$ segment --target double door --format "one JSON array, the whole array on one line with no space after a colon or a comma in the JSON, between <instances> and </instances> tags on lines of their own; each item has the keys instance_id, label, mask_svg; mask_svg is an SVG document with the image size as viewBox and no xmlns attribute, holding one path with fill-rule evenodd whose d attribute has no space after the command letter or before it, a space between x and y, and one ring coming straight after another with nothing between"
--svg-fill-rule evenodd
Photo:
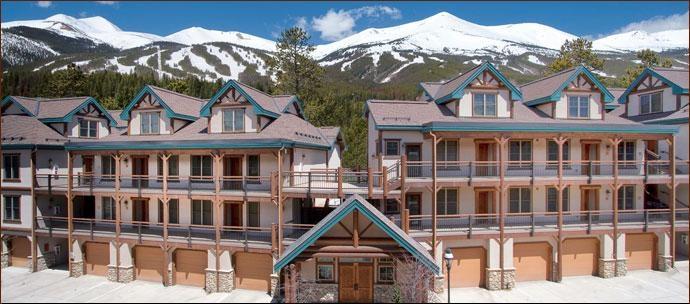
<instances>
[{"instance_id":1,"label":"double door","mask_svg":"<svg viewBox=\"0 0 690 304\"><path fill-rule=\"evenodd\" d=\"M373 302L373 264L369 263L339 263L339 302L350 303L354 303Z\"/></svg>"}]
</instances>

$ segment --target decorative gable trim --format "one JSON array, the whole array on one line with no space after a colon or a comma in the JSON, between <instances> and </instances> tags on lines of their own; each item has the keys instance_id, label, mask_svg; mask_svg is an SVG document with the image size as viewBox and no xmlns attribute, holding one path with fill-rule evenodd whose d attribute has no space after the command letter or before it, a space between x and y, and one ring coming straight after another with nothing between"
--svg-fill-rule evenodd
<instances>
[{"instance_id":1,"label":"decorative gable trim","mask_svg":"<svg viewBox=\"0 0 690 304\"><path fill-rule=\"evenodd\" d=\"M6 106L11 103L19 107L20 110L29 116L34 117L35 115L18 102L11 96L8 96L4 98L0 104L0 108L4 108Z\"/></svg>"},{"instance_id":2,"label":"decorative gable trim","mask_svg":"<svg viewBox=\"0 0 690 304\"><path fill-rule=\"evenodd\" d=\"M672 88L672 93L676 95L688 94L688 89L684 89L679 85L669 80L650 68L645 68L641 74L637 77L620 97L619 96L618 102L622 104L627 103L627 98L640 83L647 77L652 77L656 78L661 81L665 84Z\"/></svg>"},{"instance_id":3,"label":"decorative gable trim","mask_svg":"<svg viewBox=\"0 0 690 304\"><path fill-rule=\"evenodd\" d=\"M609 103L614 101L614 96L608 90L587 68L581 65L573 71L569 78L565 81L549 96L543 97L525 102L525 105L530 106L534 106L546 103L560 101L563 91L567 88L574 82L579 85L581 80L585 80L584 78L580 79L583 75L596 87L602 92L604 96L603 103Z\"/></svg>"},{"instance_id":4,"label":"decorative gable trim","mask_svg":"<svg viewBox=\"0 0 690 304\"><path fill-rule=\"evenodd\" d=\"M175 118L178 119L190 121L194 121L198 118L189 115L181 114L175 112L165 103L164 99L160 98L147 84L130 102L123 110L120 115L121 120L130 120L130 114L136 105L140 103L145 94L149 94L155 102L158 102L164 109L168 118L173 119Z\"/></svg>"},{"instance_id":5,"label":"decorative gable trim","mask_svg":"<svg viewBox=\"0 0 690 304\"><path fill-rule=\"evenodd\" d=\"M101 104L97 100L92 97L88 97L84 102L67 114L61 118L50 118L38 119L42 122L47 123L60 123L58 122L67 123L72 121L74 115L81 112L91 113L95 111L99 111L108 121L110 127L117 127L117 122Z\"/></svg>"},{"instance_id":6,"label":"decorative gable trim","mask_svg":"<svg viewBox=\"0 0 690 304\"><path fill-rule=\"evenodd\" d=\"M217 91L209 101L201 108L200 115L202 117L210 117L211 113L211 107L218 101L221 96L231 88L235 89L235 90L241 94L254 106L256 114L270 117L275 118L279 117L279 114L265 109L260 106L258 102L257 102L238 85L234 80L229 80L223 87Z\"/></svg>"},{"instance_id":7,"label":"decorative gable trim","mask_svg":"<svg viewBox=\"0 0 690 304\"><path fill-rule=\"evenodd\" d=\"M490 71L493 75L497 77L499 81L505 85L509 89L511 93L511 100L522 100L522 94L520 90L516 87L499 71L492 64L486 61L478 68L462 83L451 93L445 96L439 98L434 101L438 104L443 104L448 102L454 99L460 99L464 93L464 89L474 81L486 71Z\"/></svg>"}]
</instances>

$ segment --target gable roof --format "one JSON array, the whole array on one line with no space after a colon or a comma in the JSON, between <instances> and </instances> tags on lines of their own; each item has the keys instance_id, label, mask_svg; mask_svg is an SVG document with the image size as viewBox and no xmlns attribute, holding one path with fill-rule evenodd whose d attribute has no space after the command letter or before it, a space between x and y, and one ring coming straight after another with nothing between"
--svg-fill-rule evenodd
<instances>
[{"instance_id":1,"label":"gable roof","mask_svg":"<svg viewBox=\"0 0 690 304\"><path fill-rule=\"evenodd\" d=\"M441 270L429 253L421 244L413 239L376 209L362 197L355 194L349 198L325 217L316 225L299 238L287 248L283 254L274 265L273 272L278 272L300 254L314 243L328 231L356 209L375 225L396 241L399 246L405 249L423 265L437 275L441 273Z\"/></svg>"},{"instance_id":2,"label":"gable roof","mask_svg":"<svg viewBox=\"0 0 690 304\"><path fill-rule=\"evenodd\" d=\"M523 94L523 103L529 106L533 106L553 102L560 100L562 92L565 88L581 74L586 76L604 95L604 103L611 103L614 99L613 95L585 66L581 65L576 67L559 72L523 85L520 88Z\"/></svg>"},{"instance_id":3,"label":"gable roof","mask_svg":"<svg viewBox=\"0 0 690 304\"><path fill-rule=\"evenodd\" d=\"M654 67L656 68L645 68L618 99L618 103L626 103L628 95L637 87L642 80L648 76L651 76L657 78L667 85L671 87L673 94L679 95L680 94L688 94L689 80L689 75L690 71L683 69L660 68Z\"/></svg>"},{"instance_id":4,"label":"gable roof","mask_svg":"<svg viewBox=\"0 0 690 304\"><path fill-rule=\"evenodd\" d=\"M279 117L283 113L287 111L288 107L296 102L300 115L303 115L302 110L302 103L295 95L282 95L272 96L250 86L234 80L230 80L220 89L212 97L201 109L200 114L201 117L207 117L211 115L211 108L229 89L233 88L243 96L254 106L255 112L259 115L275 118Z\"/></svg>"},{"instance_id":5,"label":"gable roof","mask_svg":"<svg viewBox=\"0 0 690 304\"><path fill-rule=\"evenodd\" d=\"M157 101L165 109L167 117L171 118L194 121L198 118L199 109L205 100L186 95L150 85L145 85L139 92L121 112L120 117L123 120L129 120L131 110L141 101L142 97L148 94Z\"/></svg>"},{"instance_id":6,"label":"gable roof","mask_svg":"<svg viewBox=\"0 0 690 304\"><path fill-rule=\"evenodd\" d=\"M27 115L35 117L44 123L71 122L74 115L83 109L91 105L97 108L109 121L109 126L116 126L117 122L110 114L95 98L86 96L82 97L52 98L53 99L34 98L15 96L7 96L2 102L2 107L8 103L12 102L20 107Z\"/></svg>"},{"instance_id":7,"label":"gable roof","mask_svg":"<svg viewBox=\"0 0 690 304\"><path fill-rule=\"evenodd\" d=\"M489 62L486 61L481 64L474 67L468 71L452 79L440 84L438 83L420 83L420 87L426 91L434 99L436 103L440 104L462 97L465 88L482 73L487 70L497 77L511 92L511 100L519 100L522 98L522 94L519 89L512 84L504 75Z\"/></svg>"},{"instance_id":8,"label":"gable roof","mask_svg":"<svg viewBox=\"0 0 690 304\"><path fill-rule=\"evenodd\" d=\"M19 148L48 147L63 147L67 139L57 132L44 124L34 117L19 115L6 115L2 117L2 147L5 149L13 148L17 149Z\"/></svg>"}]
</instances>

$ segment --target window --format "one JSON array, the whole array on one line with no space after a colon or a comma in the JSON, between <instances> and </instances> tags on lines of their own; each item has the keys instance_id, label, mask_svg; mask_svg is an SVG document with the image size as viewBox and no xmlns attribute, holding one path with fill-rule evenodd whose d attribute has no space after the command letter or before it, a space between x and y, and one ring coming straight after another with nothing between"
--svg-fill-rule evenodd
<instances>
[{"instance_id":1,"label":"window","mask_svg":"<svg viewBox=\"0 0 690 304\"><path fill-rule=\"evenodd\" d=\"M317 258L317 281L326 282L333 282L334 280L335 258Z\"/></svg>"},{"instance_id":2,"label":"window","mask_svg":"<svg viewBox=\"0 0 690 304\"><path fill-rule=\"evenodd\" d=\"M557 162L558 160L558 145L555 141L551 140L549 140L547 146L547 160L551 162ZM562 157L563 161L567 161L570 160L569 156L570 152L569 145L569 141L565 141L563 145L562 149Z\"/></svg>"},{"instance_id":3,"label":"window","mask_svg":"<svg viewBox=\"0 0 690 304\"><path fill-rule=\"evenodd\" d=\"M558 190L554 187L547 187L547 212L558 212L557 194ZM562 197L563 210L564 212L569 210L569 187L563 188Z\"/></svg>"},{"instance_id":4,"label":"window","mask_svg":"<svg viewBox=\"0 0 690 304\"><path fill-rule=\"evenodd\" d=\"M647 114L661 112L662 110L662 92L649 93L651 94L640 95L640 114Z\"/></svg>"},{"instance_id":5,"label":"window","mask_svg":"<svg viewBox=\"0 0 690 304\"><path fill-rule=\"evenodd\" d=\"M247 205L247 226L252 227L259 227L260 225L259 210L259 203L257 202L248 202Z\"/></svg>"},{"instance_id":6,"label":"window","mask_svg":"<svg viewBox=\"0 0 690 304\"><path fill-rule=\"evenodd\" d=\"M4 202L5 204L4 209L4 221L21 221L20 212L20 196L4 196Z\"/></svg>"},{"instance_id":7,"label":"window","mask_svg":"<svg viewBox=\"0 0 690 304\"><path fill-rule=\"evenodd\" d=\"M245 111L244 108L239 108L237 109L226 109L222 110L223 120L223 132L244 132L244 115Z\"/></svg>"},{"instance_id":8,"label":"window","mask_svg":"<svg viewBox=\"0 0 690 304\"><path fill-rule=\"evenodd\" d=\"M116 163L115 159L111 156L101 156L101 171L102 179L105 180L113 180L116 173Z\"/></svg>"},{"instance_id":9,"label":"window","mask_svg":"<svg viewBox=\"0 0 690 304\"><path fill-rule=\"evenodd\" d=\"M395 140L390 139L386 139L385 141L384 139L385 147L385 155L390 156L395 156L400 155L400 140L395 139Z\"/></svg>"},{"instance_id":10,"label":"window","mask_svg":"<svg viewBox=\"0 0 690 304\"><path fill-rule=\"evenodd\" d=\"M378 272L377 281L380 283L392 283L395 278L395 269L394 264L392 259L388 258L382 258L378 260Z\"/></svg>"},{"instance_id":11,"label":"window","mask_svg":"<svg viewBox=\"0 0 690 304\"><path fill-rule=\"evenodd\" d=\"M568 117L573 118L589 118L589 96L569 96L568 101Z\"/></svg>"},{"instance_id":12,"label":"window","mask_svg":"<svg viewBox=\"0 0 690 304\"><path fill-rule=\"evenodd\" d=\"M141 134L159 134L160 130L159 126L160 116L159 112L142 112L141 115Z\"/></svg>"},{"instance_id":13,"label":"window","mask_svg":"<svg viewBox=\"0 0 690 304\"><path fill-rule=\"evenodd\" d=\"M437 161L443 162L444 161L458 161L458 140L444 140L438 143L436 152L437 156Z\"/></svg>"},{"instance_id":14,"label":"window","mask_svg":"<svg viewBox=\"0 0 690 304\"><path fill-rule=\"evenodd\" d=\"M4 173L4 179L11 180L20 180L20 154L4 154L3 157L4 161L3 165Z\"/></svg>"},{"instance_id":15,"label":"window","mask_svg":"<svg viewBox=\"0 0 690 304\"><path fill-rule=\"evenodd\" d=\"M525 166L528 167L531 165L532 144L531 141L509 141L509 161L514 163L509 165L509 168L517 168Z\"/></svg>"},{"instance_id":16,"label":"window","mask_svg":"<svg viewBox=\"0 0 690 304\"><path fill-rule=\"evenodd\" d=\"M179 201L176 199L170 199L168 203L168 210L169 216L168 223L173 224L179 224ZM163 202L159 200L158 214L159 216L159 223L163 223L164 221L164 206Z\"/></svg>"},{"instance_id":17,"label":"window","mask_svg":"<svg viewBox=\"0 0 690 304\"><path fill-rule=\"evenodd\" d=\"M618 210L634 210L635 194L635 185L626 185L619 188L618 193Z\"/></svg>"},{"instance_id":18,"label":"window","mask_svg":"<svg viewBox=\"0 0 690 304\"><path fill-rule=\"evenodd\" d=\"M633 141L624 141L626 142L621 142L618 146L618 161L634 161L635 159L635 142Z\"/></svg>"},{"instance_id":19,"label":"window","mask_svg":"<svg viewBox=\"0 0 690 304\"><path fill-rule=\"evenodd\" d=\"M169 181L171 180L176 181L174 180L179 180L179 155L171 155L168 159L168 175ZM164 173L163 170L163 159L158 156L157 163L158 176L162 179Z\"/></svg>"},{"instance_id":20,"label":"window","mask_svg":"<svg viewBox=\"0 0 690 304\"><path fill-rule=\"evenodd\" d=\"M115 220L116 218L116 208L114 200L112 197L103 197L102 200L102 218L106 220Z\"/></svg>"},{"instance_id":21,"label":"window","mask_svg":"<svg viewBox=\"0 0 690 304\"><path fill-rule=\"evenodd\" d=\"M441 215L458 214L458 189L441 189L437 195L437 214Z\"/></svg>"},{"instance_id":22,"label":"window","mask_svg":"<svg viewBox=\"0 0 690 304\"><path fill-rule=\"evenodd\" d=\"M213 225L213 206L211 201L207 200L192 200L192 225Z\"/></svg>"},{"instance_id":23,"label":"window","mask_svg":"<svg viewBox=\"0 0 690 304\"><path fill-rule=\"evenodd\" d=\"M250 176L259 176L260 174L260 156L258 155L248 155L247 158L247 175Z\"/></svg>"},{"instance_id":24,"label":"window","mask_svg":"<svg viewBox=\"0 0 690 304\"><path fill-rule=\"evenodd\" d=\"M510 213L526 213L531 212L531 188L510 188L509 193Z\"/></svg>"},{"instance_id":25,"label":"window","mask_svg":"<svg viewBox=\"0 0 690 304\"><path fill-rule=\"evenodd\" d=\"M496 94L479 93L475 93L473 99L473 112L474 116L497 116Z\"/></svg>"},{"instance_id":26,"label":"window","mask_svg":"<svg viewBox=\"0 0 690 304\"><path fill-rule=\"evenodd\" d=\"M394 199L387 199L385 202L385 208L384 213L389 214L396 214L400 212L399 207L398 201Z\"/></svg>"},{"instance_id":27,"label":"window","mask_svg":"<svg viewBox=\"0 0 690 304\"><path fill-rule=\"evenodd\" d=\"M93 138L97 138L98 136L98 121L93 120L81 119L79 121L79 137Z\"/></svg>"},{"instance_id":28,"label":"window","mask_svg":"<svg viewBox=\"0 0 690 304\"><path fill-rule=\"evenodd\" d=\"M191 174L193 179L199 180L212 181L213 173L213 160L211 156L207 155L192 155L191 158Z\"/></svg>"}]
</instances>

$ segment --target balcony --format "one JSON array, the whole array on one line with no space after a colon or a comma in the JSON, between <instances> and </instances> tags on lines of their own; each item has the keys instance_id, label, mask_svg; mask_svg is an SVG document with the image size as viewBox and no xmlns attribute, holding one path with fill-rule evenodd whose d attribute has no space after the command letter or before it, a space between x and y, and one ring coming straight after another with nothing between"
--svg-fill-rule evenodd
<instances>
[{"instance_id":1,"label":"balcony","mask_svg":"<svg viewBox=\"0 0 690 304\"><path fill-rule=\"evenodd\" d=\"M292 171L284 172L281 181L284 192L299 193L303 193L308 195L317 194L333 194L337 195L356 194L365 195L371 197L377 194L388 194L394 189L398 188L401 178L401 166L399 161L390 167L383 167L383 171L375 171L371 170L363 171L355 171L341 168L337 169L313 169L307 172L301 171Z\"/></svg>"}]
</instances>

